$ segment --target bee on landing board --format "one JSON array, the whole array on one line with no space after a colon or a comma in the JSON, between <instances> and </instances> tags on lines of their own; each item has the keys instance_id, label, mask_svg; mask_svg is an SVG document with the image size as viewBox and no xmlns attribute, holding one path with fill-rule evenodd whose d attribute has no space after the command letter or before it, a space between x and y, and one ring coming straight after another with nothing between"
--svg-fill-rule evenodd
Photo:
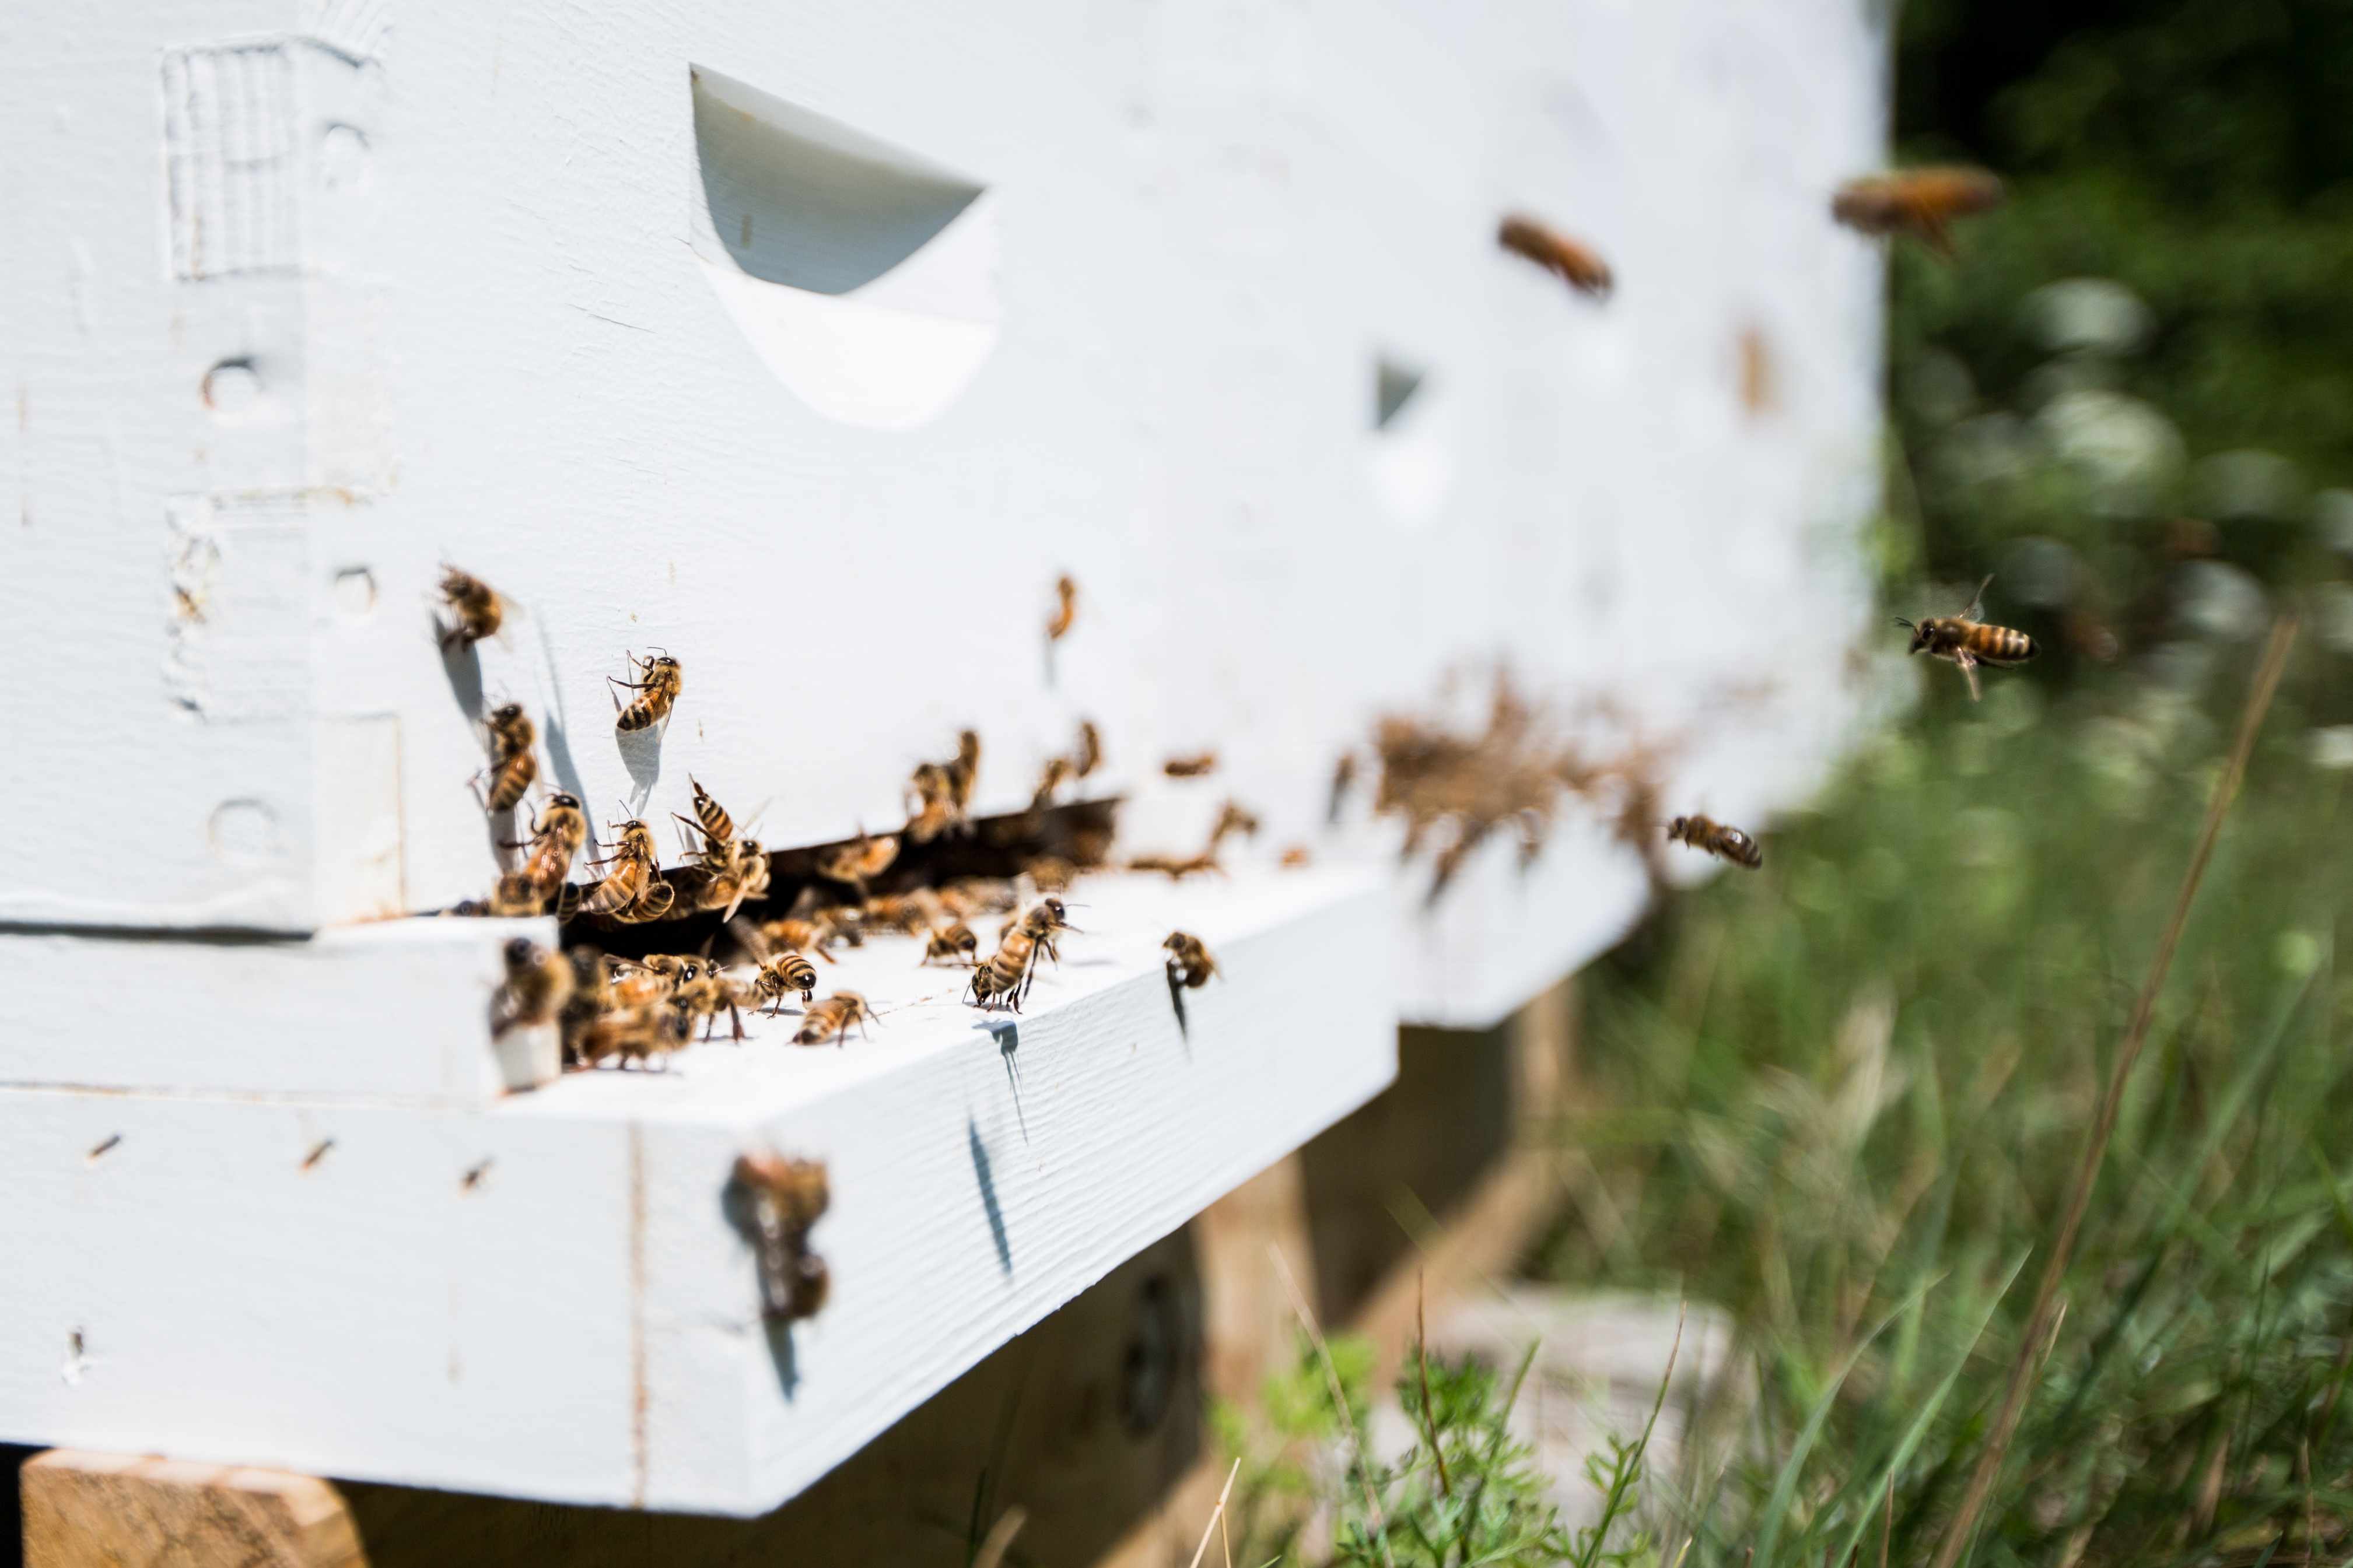
<instances>
[{"instance_id":1,"label":"bee on landing board","mask_svg":"<svg viewBox=\"0 0 2353 1568\"><path fill-rule=\"evenodd\" d=\"M973 970L967 992L968 1004L991 1011L1001 1005L1018 1014L1036 957L1036 943L1017 927L1005 934L996 953Z\"/></svg>"},{"instance_id":2,"label":"bee on landing board","mask_svg":"<svg viewBox=\"0 0 2353 1568\"><path fill-rule=\"evenodd\" d=\"M1718 823L1704 816L1675 816L1665 830L1670 842L1680 842L1754 870L1761 867L1762 850L1751 836L1738 828Z\"/></svg>"},{"instance_id":3,"label":"bee on landing board","mask_svg":"<svg viewBox=\"0 0 2353 1568\"><path fill-rule=\"evenodd\" d=\"M486 796L487 808L493 813L508 812L519 804L536 777L536 763L533 750L536 737L535 727L519 704L509 702L492 710L484 721L490 742L490 788Z\"/></svg>"},{"instance_id":4,"label":"bee on landing board","mask_svg":"<svg viewBox=\"0 0 2353 1568\"><path fill-rule=\"evenodd\" d=\"M450 622L442 628L440 644L445 652L467 647L499 632L505 615L502 598L484 582L445 563L439 586L441 596L450 611Z\"/></svg>"},{"instance_id":5,"label":"bee on landing board","mask_svg":"<svg viewBox=\"0 0 2353 1568\"><path fill-rule=\"evenodd\" d=\"M810 1317L821 1309L828 1293L829 1275L826 1262L807 1246L807 1233L830 1206L827 1168L822 1162L789 1159L773 1153L739 1155L733 1179L747 1196L751 1227L756 1239L764 1316L773 1321L788 1321Z\"/></svg>"},{"instance_id":6,"label":"bee on landing board","mask_svg":"<svg viewBox=\"0 0 2353 1568\"><path fill-rule=\"evenodd\" d=\"M818 975L813 964L798 952L786 952L761 964L753 983L755 993L768 1003L767 1012L773 1016L780 1010L786 996L797 992L805 1008L812 1002Z\"/></svg>"},{"instance_id":7,"label":"bee on landing board","mask_svg":"<svg viewBox=\"0 0 2353 1568\"><path fill-rule=\"evenodd\" d=\"M1034 945L1036 954L1059 963L1057 939L1059 932L1080 931L1066 921L1067 908L1060 899L1047 896L1032 906L1016 921L1008 921L1000 933L1000 941L1018 933Z\"/></svg>"},{"instance_id":8,"label":"bee on landing board","mask_svg":"<svg viewBox=\"0 0 2353 1568\"><path fill-rule=\"evenodd\" d=\"M1979 665L2004 668L2030 661L2039 655L2040 647L2027 633L1981 623L1983 592L1993 579L1989 574L1962 612L1947 617L1927 617L1915 624L1898 616L1894 623L1914 631L1908 652L1915 654L1924 651L1956 664L1966 677L1973 701L1981 696L1977 669Z\"/></svg>"},{"instance_id":9,"label":"bee on landing board","mask_svg":"<svg viewBox=\"0 0 2353 1568\"><path fill-rule=\"evenodd\" d=\"M1070 632L1074 623L1078 591L1075 580L1067 574L1058 577L1054 586L1058 605L1050 618L1047 627L1047 636L1050 642L1058 642Z\"/></svg>"},{"instance_id":10,"label":"bee on landing board","mask_svg":"<svg viewBox=\"0 0 2353 1568\"><path fill-rule=\"evenodd\" d=\"M1534 218L1516 214L1505 216L1499 226L1496 242L1504 248L1553 272L1577 290L1595 299L1607 299L1615 281L1607 264L1587 246L1560 234Z\"/></svg>"},{"instance_id":11,"label":"bee on landing board","mask_svg":"<svg viewBox=\"0 0 2353 1568\"><path fill-rule=\"evenodd\" d=\"M976 963L977 937L968 924L959 921L932 929L927 934L922 964L929 964L937 962L954 964L968 964Z\"/></svg>"},{"instance_id":12,"label":"bee on landing board","mask_svg":"<svg viewBox=\"0 0 2353 1568\"><path fill-rule=\"evenodd\" d=\"M2006 195L2000 179L1986 170L1966 167L1926 167L1856 178L1839 187L1831 208L1835 220L1869 236L1910 233L1947 259L1954 254L1948 227L1953 219L1984 212L2000 205Z\"/></svg>"},{"instance_id":13,"label":"bee on landing board","mask_svg":"<svg viewBox=\"0 0 2353 1568\"><path fill-rule=\"evenodd\" d=\"M642 1064L684 1048L691 1043L691 1030L684 1014L667 1001L606 1012L587 1023L580 1031L574 1048L583 1064L593 1067L612 1057L618 1057L624 1065L632 1060Z\"/></svg>"},{"instance_id":14,"label":"bee on landing board","mask_svg":"<svg viewBox=\"0 0 2353 1568\"><path fill-rule=\"evenodd\" d=\"M668 717L682 689L682 668L677 660L658 649L650 658L640 660L632 653L628 656L637 679L628 680L607 677L609 684L638 694L624 707L616 693L616 730L626 732L654 727Z\"/></svg>"},{"instance_id":15,"label":"bee on landing board","mask_svg":"<svg viewBox=\"0 0 2353 1568\"><path fill-rule=\"evenodd\" d=\"M706 1020L704 1037L707 1041L715 1033L717 1016L723 1011L731 1017L731 1039L740 1041L746 1037L742 1023L741 1008L756 1001L752 989L731 981L714 965L704 967L696 976L678 985L672 995L673 1004L689 1022L698 1018Z\"/></svg>"},{"instance_id":16,"label":"bee on landing board","mask_svg":"<svg viewBox=\"0 0 2353 1568\"><path fill-rule=\"evenodd\" d=\"M820 1045L829 1041L840 1047L851 1026L859 1026L862 1038L867 1038L865 1025L875 1017L865 999L858 992L838 992L807 1008L801 1028L795 1034L793 1043L804 1046Z\"/></svg>"},{"instance_id":17,"label":"bee on landing board","mask_svg":"<svg viewBox=\"0 0 2353 1568\"><path fill-rule=\"evenodd\" d=\"M551 952L528 938L517 937L507 942L502 952L505 977L501 988L493 1030L494 1037L513 1026L548 1023L554 1019L573 992L575 975L570 961L560 952Z\"/></svg>"},{"instance_id":18,"label":"bee on landing board","mask_svg":"<svg viewBox=\"0 0 2353 1568\"><path fill-rule=\"evenodd\" d=\"M1162 944L1168 953L1166 967L1172 984L1184 988L1200 988L1219 972L1215 960L1200 939L1184 931L1173 931Z\"/></svg>"}]
</instances>

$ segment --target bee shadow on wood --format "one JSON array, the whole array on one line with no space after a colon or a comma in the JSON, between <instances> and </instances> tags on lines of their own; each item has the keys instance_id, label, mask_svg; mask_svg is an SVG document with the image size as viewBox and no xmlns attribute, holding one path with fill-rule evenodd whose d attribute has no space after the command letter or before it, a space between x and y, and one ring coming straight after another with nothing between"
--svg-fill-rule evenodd
<instances>
[{"instance_id":1,"label":"bee shadow on wood","mask_svg":"<svg viewBox=\"0 0 2353 1568\"><path fill-rule=\"evenodd\" d=\"M1026 1125L1026 1115L1021 1105L1019 1074L1017 1056L1019 1046L1019 1026L1018 1023L1008 1022L987 1026L997 1044L1006 1070L1013 1100L1025 1145L1029 1142Z\"/></svg>"},{"instance_id":2,"label":"bee shadow on wood","mask_svg":"<svg viewBox=\"0 0 2353 1568\"><path fill-rule=\"evenodd\" d=\"M642 811L660 776L662 742L669 725L667 719L661 724L637 731L615 731L617 749L637 791L632 805L633 810Z\"/></svg>"},{"instance_id":3,"label":"bee shadow on wood","mask_svg":"<svg viewBox=\"0 0 2353 1568\"><path fill-rule=\"evenodd\" d=\"M1009 1240L994 1184L991 1162L986 1146L978 1133L976 1122L967 1116L967 1138L968 1149L992 1242L1002 1275L1009 1279L1013 1273Z\"/></svg>"},{"instance_id":4,"label":"bee shadow on wood","mask_svg":"<svg viewBox=\"0 0 2353 1568\"><path fill-rule=\"evenodd\" d=\"M455 700L470 722L480 725L486 711L480 660L473 646L450 639L447 626L438 616L430 617L445 675Z\"/></svg>"},{"instance_id":5,"label":"bee shadow on wood","mask_svg":"<svg viewBox=\"0 0 2353 1568\"><path fill-rule=\"evenodd\" d=\"M1169 967L1164 971L1170 1003L1181 1040L1185 1046L1187 1061L1191 1059L1189 1041L1189 1024L1183 994L1184 988L1174 967Z\"/></svg>"}]
</instances>

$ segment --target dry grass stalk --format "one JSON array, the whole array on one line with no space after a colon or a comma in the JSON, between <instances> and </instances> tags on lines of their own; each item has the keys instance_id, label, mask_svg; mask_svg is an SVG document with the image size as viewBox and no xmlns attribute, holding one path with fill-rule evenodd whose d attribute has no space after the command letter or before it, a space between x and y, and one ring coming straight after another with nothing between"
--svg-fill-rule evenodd
<instances>
[{"instance_id":1,"label":"dry grass stalk","mask_svg":"<svg viewBox=\"0 0 2353 1568\"><path fill-rule=\"evenodd\" d=\"M1293 1308L1317 1354L1360 1484L1384 1563L1392 1563L1386 1536L1386 1519L1371 1483L1360 1440L1337 1370L1323 1335L1280 1247L1271 1242L1268 1247Z\"/></svg>"}]
</instances>

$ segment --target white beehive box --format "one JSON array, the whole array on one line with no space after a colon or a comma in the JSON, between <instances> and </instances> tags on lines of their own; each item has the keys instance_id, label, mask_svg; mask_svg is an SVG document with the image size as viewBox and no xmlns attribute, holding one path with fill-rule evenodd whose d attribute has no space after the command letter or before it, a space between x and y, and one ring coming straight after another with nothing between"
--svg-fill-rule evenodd
<instances>
[{"instance_id":1,"label":"white beehive box","mask_svg":"<svg viewBox=\"0 0 2353 1568\"><path fill-rule=\"evenodd\" d=\"M38 0L1 25L0 493L16 500L0 557L23 668L0 782L28 833L0 874L0 1087L15 1126L0 1162L37 1245L0 1291L0 1433L592 1500L751 1511L784 1498L980 1354L1386 1081L1395 1019L1487 1025L1615 938L1648 896L1639 859L1575 812L1526 875L1498 843L1426 914L1426 870L1351 872L1385 836L1323 826L1331 763L1383 713L1434 704L1445 674L1502 663L1563 710L1604 698L1675 752L1675 798L1748 821L1803 796L1853 711L1843 665L1868 597L1854 537L1875 496L1878 257L1825 217L1831 185L1880 156L1883 47L1862 6L1814 0L1758 18L1730 0L1589 6L717 4L573 13L342 0L142 0L107 11ZM841 1070L752 1046L689 1052L676 1084L617 1077L500 1098L531 1066L489 1030L500 923L363 922L479 896L491 875L477 713L512 698L541 723L543 774L607 817L683 809L691 773L788 848L897 825L909 768L982 731L981 811L1016 810L1083 716L1102 725L1129 835L1183 846L1228 794L1333 869L1201 888L1104 884L1120 919L1039 1006L1070 1063L1050 1089L1029 1068L1021 1274L969 1315L938 1311L907 1219L925 1203L853 1135L883 1125L973 1180L954 1099L996 1140L1018 1092L997 1050L887 974L869 984L912 1014ZM744 1369L764 1357L739 1242L715 1222L727 1150L775 1135L833 1162L840 1312L795 1341L796 1391ZM1121 1077L1160 931L1183 920L1289 958L1237 973L1174 1053ZM1518 207L1591 241L1620 281L1601 306L1494 248L1495 219ZM499 586L516 609L503 636L447 660L432 644L433 584L445 559ZM681 659L686 691L659 736L617 736L607 680L649 647ZM1084 1122L1147 1138L1146 1116L1192 1130L1179 1154L1127 1177ZM362 1325L446 1299L448 1329L375 1357ZM1058 573L1082 585L1076 629L1050 651L1041 631ZM588 1317L522 1354L554 1292L586 1293ZM1214 747L1216 776L1167 783L1162 758ZM441 1351L464 1372L428 1397L413 1379Z\"/></svg>"}]
</instances>

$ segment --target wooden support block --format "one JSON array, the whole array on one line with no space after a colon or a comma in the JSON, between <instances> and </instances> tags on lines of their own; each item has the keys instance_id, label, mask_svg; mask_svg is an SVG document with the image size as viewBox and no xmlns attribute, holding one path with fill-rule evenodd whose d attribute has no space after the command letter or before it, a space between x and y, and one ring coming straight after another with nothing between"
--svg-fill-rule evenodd
<instances>
[{"instance_id":1,"label":"wooden support block","mask_svg":"<svg viewBox=\"0 0 2353 1568\"><path fill-rule=\"evenodd\" d=\"M25 1556L28 1568L143 1568L176 1563L194 1568L354 1568L368 1562L341 1491L332 1481L281 1471L186 1463L161 1458L59 1449L41 1454L26 1463L20 1472Z\"/></svg>"}]
</instances>

